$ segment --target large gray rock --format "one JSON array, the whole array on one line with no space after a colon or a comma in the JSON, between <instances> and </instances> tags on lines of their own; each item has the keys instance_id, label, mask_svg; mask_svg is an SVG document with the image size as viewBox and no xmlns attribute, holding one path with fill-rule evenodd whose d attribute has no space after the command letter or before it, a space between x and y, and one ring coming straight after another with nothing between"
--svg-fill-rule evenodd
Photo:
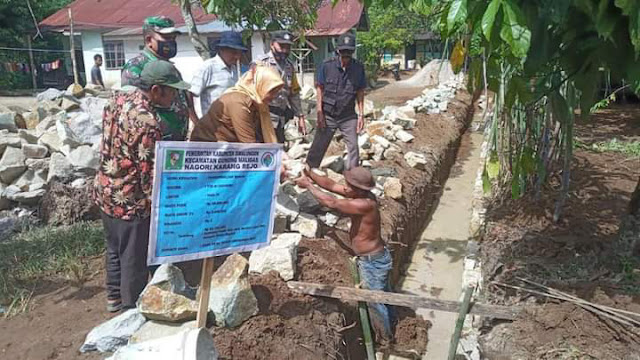
<instances>
[{"instance_id":1,"label":"large gray rock","mask_svg":"<svg viewBox=\"0 0 640 360\"><path fill-rule=\"evenodd\" d=\"M12 147L7 147L4 152L0 161L0 180L7 184L11 183L21 175L26 169L25 161L25 157L20 149Z\"/></svg>"},{"instance_id":2,"label":"large gray rock","mask_svg":"<svg viewBox=\"0 0 640 360\"><path fill-rule=\"evenodd\" d=\"M302 238L301 234L295 233L283 233L273 240L270 245L264 248L252 251L249 260L249 271L253 273L258 273L263 274L271 271L275 271L285 280L292 280L295 276L297 253L297 247Z\"/></svg>"},{"instance_id":3,"label":"large gray rock","mask_svg":"<svg viewBox=\"0 0 640 360\"><path fill-rule=\"evenodd\" d=\"M103 352L114 352L119 348L127 344L129 339L146 321L143 315L136 309L130 309L100 325L91 330L86 337L85 341L80 348L80 352L98 351Z\"/></svg>"},{"instance_id":4,"label":"large gray rock","mask_svg":"<svg viewBox=\"0 0 640 360\"><path fill-rule=\"evenodd\" d=\"M401 130L395 133L395 137L399 140L405 143L407 143L413 141L415 137L411 134L403 130Z\"/></svg>"},{"instance_id":5,"label":"large gray rock","mask_svg":"<svg viewBox=\"0 0 640 360\"><path fill-rule=\"evenodd\" d=\"M102 117L104 108L108 102L108 99L106 99L95 97L85 97L80 100L80 106L82 111L89 114L91 120L93 124L100 127L102 122Z\"/></svg>"},{"instance_id":6,"label":"large gray rock","mask_svg":"<svg viewBox=\"0 0 640 360\"><path fill-rule=\"evenodd\" d=\"M42 198L46 194L46 189L41 188L36 190L22 192L8 196L10 200L17 202L23 205L29 206L33 206L37 205Z\"/></svg>"},{"instance_id":7,"label":"large gray rock","mask_svg":"<svg viewBox=\"0 0 640 360\"><path fill-rule=\"evenodd\" d=\"M21 176L12 183L12 185L17 186L22 191L28 191L35 188L31 185L41 184L46 185L47 172L43 170L35 170L27 169Z\"/></svg>"},{"instance_id":8,"label":"large gray rock","mask_svg":"<svg viewBox=\"0 0 640 360\"><path fill-rule=\"evenodd\" d=\"M386 179L384 183L384 191L385 197L389 197L397 200L401 199L403 195L402 192L402 184L398 178L391 177Z\"/></svg>"},{"instance_id":9,"label":"large gray rock","mask_svg":"<svg viewBox=\"0 0 640 360\"><path fill-rule=\"evenodd\" d=\"M2 155L7 147L21 148L22 144L22 140L19 135L14 133L10 133L6 130L0 130L0 156Z\"/></svg>"},{"instance_id":10,"label":"large gray rock","mask_svg":"<svg viewBox=\"0 0 640 360\"><path fill-rule=\"evenodd\" d=\"M234 254L229 256L219 269L214 273L211 281L211 285L209 303L209 308L213 313L215 317L215 321L218 326L233 327L238 327L243 321L258 313L257 300L251 288L248 277L248 262L245 258L238 254Z\"/></svg>"},{"instance_id":11,"label":"large gray rock","mask_svg":"<svg viewBox=\"0 0 640 360\"><path fill-rule=\"evenodd\" d=\"M18 128L18 125L16 121L19 115L12 111L8 111L6 112L0 112L0 130L4 129L8 130L12 132L16 132Z\"/></svg>"},{"instance_id":12,"label":"large gray rock","mask_svg":"<svg viewBox=\"0 0 640 360\"><path fill-rule=\"evenodd\" d=\"M41 119L38 112L26 112L22 114L25 122L25 128L28 129L35 129L39 123L40 123Z\"/></svg>"},{"instance_id":13,"label":"large gray rock","mask_svg":"<svg viewBox=\"0 0 640 360\"><path fill-rule=\"evenodd\" d=\"M8 216L4 217L0 217L0 240L7 238L17 229L20 223L20 219L16 216Z\"/></svg>"},{"instance_id":14,"label":"large gray rock","mask_svg":"<svg viewBox=\"0 0 640 360\"><path fill-rule=\"evenodd\" d=\"M198 308L198 303L184 296L164 289L157 285L148 285L139 297L137 304L137 309L148 319L153 320L173 322L181 322L196 319Z\"/></svg>"},{"instance_id":15,"label":"large gray rock","mask_svg":"<svg viewBox=\"0 0 640 360\"><path fill-rule=\"evenodd\" d=\"M93 144L100 142L101 138L102 131L100 127L95 124L91 118L90 114L86 113L80 113L71 118L70 125L69 123L71 129L77 136L79 140L85 143Z\"/></svg>"},{"instance_id":16,"label":"large gray rock","mask_svg":"<svg viewBox=\"0 0 640 360\"><path fill-rule=\"evenodd\" d=\"M80 101L71 96L66 96L66 95L62 97L62 101L61 105L62 109L68 112L80 108Z\"/></svg>"},{"instance_id":17,"label":"large gray rock","mask_svg":"<svg viewBox=\"0 0 640 360\"><path fill-rule=\"evenodd\" d=\"M146 322L140 329L133 334L129 340L129 344L135 344L156 339L174 335L185 330L195 329L197 325L195 321L191 321L183 323L177 323L163 322L151 320Z\"/></svg>"},{"instance_id":18,"label":"large gray rock","mask_svg":"<svg viewBox=\"0 0 640 360\"><path fill-rule=\"evenodd\" d=\"M342 173L345 169L345 165L343 157L338 155L333 155L335 156L331 156L325 157L321 163L320 168L323 169L327 168L332 170L338 173Z\"/></svg>"},{"instance_id":19,"label":"large gray rock","mask_svg":"<svg viewBox=\"0 0 640 360\"><path fill-rule=\"evenodd\" d=\"M50 158L45 158L43 159L26 159L25 162L25 166L26 164L28 170L44 170L47 174L49 170Z\"/></svg>"},{"instance_id":20,"label":"large gray rock","mask_svg":"<svg viewBox=\"0 0 640 360\"><path fill-rule=\"evenodd\" d=\"M46 100L50 101L57 100L63 96L64 92L53 88L50 88L40 93L35 98L39 101L37 102L42 102Z\"/></svg>"},{"instance_id":21,"label":"large gray rock","mask_svg":"<svg viewBox=\"0 0 640 360\"><path fill-rule=\"evenodd\" d=\"M48 131L41 136L38 140L38 144L47 147L50 153L60 152L62 147L62 142L56 131Z\"/></svg>"},{"instance_id":22,"label":"large gray rock","mask_svg":"<svg viewBox=\"0 0 640 360\"><path fill-rule=\"evenodd\" d=\"M49 165L49 170L47 179L47 183L51 183L52 180L56 179L64 182L65 181L70 179L73 174L73 168L72 166L65 156L60 153L53 153Z\"/></svg>"},{"instance_id":23,"label":"large gray rock","mask_svg":"<svg viewBox=\"0 0 640 360\"><path fill-rule=\"evenodd\" d=\"M87 145L83 145L71 151L67 158L71 164L74 168L82 171L88 173L94 173L99 167L99 156L91 147Z\"/></svg>"},{"instance_id":24,"label":"large gray rock","mask_svg":"<svg viewBox=\"0 0 640 360\"><path fill-rule=\"evenodd\" d=\"M56 123L56 129L59 137L62 143L61 150L65 155L69 156L72 150L76 148L82 144L82 141L78 139L69 126L66 120L59 119Z\"/></svg>"},{"instance_id":25,"label":"large gray rock","mask_svg":"<svg viewBox=\"0 0 640 360\"><path fill-rule=\"evenodd\" d=\"M162 321L175 322L185 321L195 319L197 314L198 306L195 300L195 291L188 287L181 270L175 266L168 264L164 264L157 269L152 279L141 294L137 304L137 307L143 315L149 319Z\"/></svg>"},{"instance_id":26,"label":"large gray rock","mask_svg":"<svg viewBox=\"0 0 640 360\"><path fill-rule=\"evenodd\" d=\"M288 194L284 191L282 187L281 187L278 192L276 199L276 212L281 214L287 216L294 218L298 216L300 209L298 205L294 199Z\"/></svg>"},{"instance_id":27,"label":"large gray rock","mask_svg":"<svg viewBox=\"0 0 640 360\"><path fill-rule=\"evenodd\" d=\"M305 156L307 152L311 145L307 144L298 143L291 147L287 153L289 157L290 158L296 160L294 159L299 159Z\"/></svg>"},{"instance_id":28,"label":"large gray rock","mask_svg":"<svg viewBox=\"0 0 640 360\"><path fill-rule=\"evenodd\" d=\"M7 187L6 185L0 182L0 211L3 210L11 209L12 208L12 204L10 200L9 199L5 197L4 193Z\"/></svg>"},{"instance_id":29,"label":"large gray rock","mask_svg":"<svg viewBox=\"0 0 640 360\"><path fill-rule=\"evenodd\" d=\"M301 212L311 214L319 212L322 208L321 204L317 201L311 192L307 190L301 193L296 200L297 200L298 205Z\"/></svg>"},{"instance_id":30,"label":"large gray rock","mask_svg":"<svg viewBox=\"0 0 640 360\"><path fill-rule=\"evenodd\" d=\"M22 149L23 153L26 158L39 159L45 158L48 153L48 149L46 146L40 145L27 144L23 144Z\"/></svg>"},{"instance_id":31,"label":"large gray rock","mask_svg":"<svg viewBox=\"0 0 640 360\"><path fill-rule=\"evenodd\" d=\"M414 168L419 169L425 169L426 163L427 165L427 160L424 154L413 152L409 152L405 154L405 160L407 161L408 165Z\"/></svg>"},{"instance_id":32,"label":"large gray rock","mask_svg":"<svg viewBox=\"0 0 640 360\"><path fill-rule=\"evenodd\" d=\"M298 232L302 235L308 238L317 238L319 235L319 225L318 220L315 216L306 214L300 214L297 218L293 223L291 227L292 230Z\"/></svg>"},{"instance_id":33,"label":"large gray rock","mask_svg":"<svg viewBox=\"0 0 640 360\"><path fill-rule=\"evenodd\" d=\"M40 133L43 133L50 129L55 127L57 122L60 120L61 121L66 121L66 113L61 111L55 114L50 115L46 117L36 126L35 130Z\"/></svg>"},{"instance_id":34,"label":"large gray rock","mask_svg":"<svg viewBox=\"0 0 640 360\"><path fill-rule=\"evenodd\" d=\"M18 136L29 144L37 144L40 134L35 130L24 129L20 129L18 132Z\"/></svg>"},{"instance_id":35,"label":"large gray rock","mask_svg":"<svg viewBox=\"0 0 640 360\"><path fill-rule=\"evenodd\" d=\"M390 141L383 137L384 136L375 135L371 137L371 141L372 143L381 145L384 149L386 149L391 145Z\"/></svg>"},{"instance_id":36,"label":"large gray rock","mask_svg":"<svg viewBox=\"0 0 640 360\"><path fill-rule=\"evenodd\" d=\"M378 167L374 168L373 167L370 171L372 175L372 176L377 177L381 176L384 177L397 177L398 173L396 169L392 168Z\"/></svg>"}]
</instances>

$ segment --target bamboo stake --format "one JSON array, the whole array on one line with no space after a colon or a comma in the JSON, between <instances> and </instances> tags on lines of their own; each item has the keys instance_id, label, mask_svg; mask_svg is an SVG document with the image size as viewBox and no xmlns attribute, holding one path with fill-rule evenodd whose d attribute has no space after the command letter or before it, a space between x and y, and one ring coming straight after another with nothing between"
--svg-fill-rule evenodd
<instances>
[{"instance_id":1,"label":"bamboo stake","mask_svg":"<svg viewBox=\"0 0 640 360\"><path fill-rule=\"evenodd\" d=\"M618 314L611 314L603 311L594 306L595 304L584 301L580 302L563 296L556 295L522 287L502 283L498 282L491 282L494 284L500 286L511 288L528 292L534 294L542 296L570 302L588 311L592 312L597 315L608 318L621 324L629 326L633 326L636 322L635 320L631 319L631 323Z\"/></svg>"},{"instance_id":2,"label":"bamboo stake","mask_svg":"<svg viewBox=\"0 0 640 360\"><path fill-rule=\"evenodd\" d=\"M79 84L79 78L77 68L76 56L75 51L74 28L74 27L71 8L68 9L68 13L70 24L70 43L71 57L73 70L74 80L74 84Z\"/></svg>"},{"instance_id":3,"label":"bamboo stake","mask_svg":"<svg viewBox=\"0 0 640 360\"><path fill-rule=\"evenodd\" d=\"M35 70L35 66L32 48L32 44L30 35L27 35L26 38L29 51L29 56L31 72L32 80L32 84L34 91L37 90L37 82Z\"/></svg>"},{"instance_id":4,"label":"bamboo stake","mask_svg":"<svg viewBox=\"0 0 640 360\"><path fill-rule=\"evenodd\" d=\"M206 323L207 319L209 302L210 292L211 278L213 273L214 267L214 258L204 258L203 261L203 268L201 278L199 303L197 317L197 328L201 328L206 327Z\"/></svg>"},{"instance_id":5,"label":"bamboo stake","mask_svg":"<svg viewBox=\"0 0 640 360\"><path fill-rule=\"evenodd\" d=\"M640 326L640 321L633 318L628 317L621 314L625 314L640 318L640 314L633 312L620 309L613 308L605 305L596 304L583 299L550 287L537 283L533 281L522 278L517 277L517 279L526 283L536 286L546 290L550 293L557 296L562 296L573 300L577 302L580 302L618 316L626 320L634 323Z\"/></svg>"},{"instance_id":6,"label":"bamboo stake","mask_svg":"<svg viewBox=\"0 0 640 360\"><path fill-rule=\"evenodd\" d=\"M375 354L371 332L370 322L369 321L367 303L360 301L358 303L358 307L365 344L367 355L368 360L375 360ZM350 262L352 274L355 286L359 286L360 280L359 274L357 266L356 258L354 256Z\"/></svg>"},{"instance_id":7,"label":"bamboo stake","mask_svg":"<svg viewBox=\"0 0 640 360\"><path fill-rule=\"evenodd\" d=\"M459 342L464 321L469 310L471 297L474 290L474 286L468 286L465 292L462 304L461 305L453 335L452 336L449 348L448 360L454 360Z\"/></svg>"}]
</instances>

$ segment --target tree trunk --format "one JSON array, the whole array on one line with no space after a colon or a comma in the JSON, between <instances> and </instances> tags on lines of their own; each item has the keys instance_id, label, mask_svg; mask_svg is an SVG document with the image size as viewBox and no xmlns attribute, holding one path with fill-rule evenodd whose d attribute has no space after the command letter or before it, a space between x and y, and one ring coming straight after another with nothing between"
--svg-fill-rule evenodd
<instances>
[{"instance_id":1,"label":"tree trunk","mask_svg":"<svg viewBox=\"0 0 640 360\"><path fill-rule=\"evenodd\" d=\"M202 59L206 60L210 58L210 53L207 44L201 40L200 36L198 32L192 12L191 5L191 0L179 0L181 11L187 28L189 33L190 39L195 49Z\"/></svg>"}]
</instances>

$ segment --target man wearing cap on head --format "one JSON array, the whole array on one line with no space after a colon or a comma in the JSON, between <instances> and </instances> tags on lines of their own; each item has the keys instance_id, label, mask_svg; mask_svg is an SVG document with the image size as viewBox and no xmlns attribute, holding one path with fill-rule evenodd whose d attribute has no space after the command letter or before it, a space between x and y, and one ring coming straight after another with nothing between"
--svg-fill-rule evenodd
<instances>
[{"instance_id":1,"label":"man wearing cap on head","mask_svg":"<svg viewBox=\"0 0 640 360\"><path fill-rule=\"evenodd\" d=\"M261 63L277 70L281 76L285 85L276 98L271 102L270 109L273 125L280 143L285 143L285 135L284 128L287 122L292 118L297 117L299 131L306 136L306 131L305 116L302 110L300 95L301 88L296 77L294 64L289 59L289 57L294 38L292 34L287 30L271 32L271 51L257 59L255 63Z\"/></svg>"},{"instance_id":2,"label":"man wearing cap on head","mask_svg":"<svg viewBox=\"0 0 640 360\"><path fill-rule=\"evenodd\" d=\"M106 279L108 311L115 312L123 308L133 308L148 279L147 257L153 177L155 142L163 139L171 126L160 116L158 109L170 107L179 91L189 90L190 85L182 80L178 71L169 61L153 60L146 64L139 77L136 89L128 92L116 92L105 107L103 114L103 131L100 150L100 166L94 182L94 197L102 217L107 245L106 260L107 275Z\"/></svg>"},{"instance_id":3,"label":"man wearing cap on head","mask_svg":"<svg viewBox=\"0 0 640 360\"><path fill-rule=\"evenodd\" d=\"M133 86L138 87L142 71L149 62L156 60L168 60L176 56L177 52L176 36L180 33L175 27L175 23L170 18L163 16L153 16L145 19L143 26L143 34L145 46L142 52L137 56L131 59L123 66L121 76L121 87ZM198 119L193 109L193 101L191 93L187 91L179 91L175 101L168 107L159 111L159 115L170 125L171 131L171 137L165 137L164 140L184 140L186 137L189 119L195 123Z\"/></svg>"},{"instance_id":4,"label":"man wearing cap on head","mask_svg":"<svg viewBox=\"0 0 640 360\"><path fill-rule=\"evenodd\" d=\"M352 33L345 33L339 37L337 47L338 56L325 60L317 73L317 130L306 160L311 169L319 167L336 130L339 129L343 136L346 143L348 154L348 160L345 167L349 169L359 166L358 134L364 128L364 92L366 85L365 71L363 65L351 57L356 49L356 39ZM357 100L358 114L354 111Z\"/></svg>"},{"instance_id":5,"label":"man wearing cap on head","mask_svg":"<svg viewBox=\"0 0 640 360\"><path fill-rule=\"evenodd\" d=\"M361 281L360 285L364 288L374 290L390 291L389 280L389 274L392 267L392 257L381 236L381 221L379 208L375 195L369 191L375 187L375 182L370 172L362 167L354 167L344 172L346 185L339 184L325 176L320 175L314 170L304 169L304 176L295 180L298 186L308 189L321 205L350 216L351 220L350 237L350 247L357 257L357 265ZM395 312L393 307L384 304L368 303L369 313L379 343L387 342L392 340L395 323ZM314 183L321 188L343 196L343 200L321 191Z\"/></svg>"},{"instance_id":6,"label":"man wearing cap on head","mask_svg":"<svg viewBox=\"0 0 640 360\"><path fill-rule=\"evenodd\" d=\"M200 105L200 118L208 112L212 103L220 97L225 90L235 85L238 79L238 70L235 66L241 58L243 52L249 50L243 45L241 33L232 31L222 32L219 43L217 45L217 55L210 59L206 60L196 73L192 81L191 91L195 96L199 97Z\"/></svg>"}]
</instances>

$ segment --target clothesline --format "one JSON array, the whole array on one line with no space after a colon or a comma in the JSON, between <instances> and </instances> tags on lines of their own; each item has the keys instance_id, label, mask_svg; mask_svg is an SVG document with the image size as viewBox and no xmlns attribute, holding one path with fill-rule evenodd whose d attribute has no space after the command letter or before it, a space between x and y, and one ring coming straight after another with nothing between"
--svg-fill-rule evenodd
<instances>
[{"instance_id":1,"label":"clothesline","mask_svg":"<svg viewBox=\"0 0 640 360\"><path fill-rule=\"evenodd\" d=\"M42 49L31 49L31 51L38 52L42 52L61 53L71 53L71 51L69 50L62 50ZM0 50L4 50L21 51L29 51L29 49L27 48L20 48L4 47L0 47Z\"/></svg>"}]
</instances>

